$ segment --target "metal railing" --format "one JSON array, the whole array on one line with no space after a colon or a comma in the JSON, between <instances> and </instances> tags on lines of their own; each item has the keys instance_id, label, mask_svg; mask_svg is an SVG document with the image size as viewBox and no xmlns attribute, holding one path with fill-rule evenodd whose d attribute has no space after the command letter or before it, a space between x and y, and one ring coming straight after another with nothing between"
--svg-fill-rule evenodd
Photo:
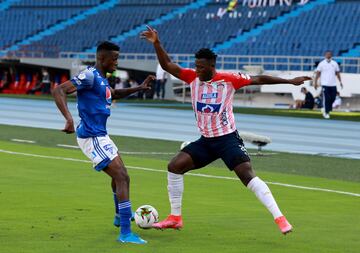
<instances>
[{"instance_id":1,"label":"metal railing","mask_svg":"<svg viewBox=\"0 0 360 253\"><path fill-rule=\"evenodd\" d=\"M272 70L283 71L313 71L318 63L324 58L320 56L281 56L251 55L219 55L217 59L217 69L239 70L244 68L244 66L261 66L268 71ZM337 57L333 58L340 64L341 71L347 73L360 73L360 57ZM25 58L44 58L44 53L40 51L0 51L0 58L6 59ZM157 61L156 54L132 53L121 53L119 59L129 61ZM184 67L194 68L195 56L190 54L170 54L172 60ZM95 53L73 52L62 52L57 56L60 58L67 58L91 61L96 61Z\"/></svg>"},{"instance_id":2,"label":"metal railing","mask_svg":"<svg viewBox=\"0 0 360 253\"><path fill-rule=\"evenodd\" d=\"M28 58L44 58L44 52L40 51L32 51L22 50L20 51L0 51L0 59L11 59Z\"/></svg>"},{"instance_id":3,"label":"metal railing","mask_svg":"<svg viewBox=\"0 0 360 253\"><path fill-rule=\"evenodd\" d=\"M318 63L323 60L323 56L267 56L263 55L259 56L237 55L220 55L217 59L217 68L222 69L229 69L233 70L238 69L243 69L244 66L261 66L266 70L291 71L313 71ZM335 57L334 60L336 60L340 65L342 72L353 73L360 73L360 57ZM120 53L120 60L149 61L156 61L157 59L155 54L125 53ZM172 54L171 57L173 61L178 63L182 66L192 68L194 67L195 58L194 55L186 54ZM84 60L95 60L95 53L89 53L63 52L59 54L59 58L76 58Z\"/></svg>"}]
</instances>

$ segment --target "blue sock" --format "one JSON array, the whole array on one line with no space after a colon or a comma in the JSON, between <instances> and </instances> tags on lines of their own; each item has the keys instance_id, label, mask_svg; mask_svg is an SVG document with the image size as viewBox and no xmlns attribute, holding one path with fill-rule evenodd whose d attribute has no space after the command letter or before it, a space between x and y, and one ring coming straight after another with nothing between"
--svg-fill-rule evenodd
<instances>
[{"instance_id":1,"label":"blue sock","mask_svg":"<svg viewBox=\"0 0 360 253\"><path fill-rule=\"evenodd\" d=\"M119 216L119 208L118 210L119 205L118 200L116 194L117 193L113 193L114 200L115 210L116 216Z\"/></svg>"},{"instance_id":2,"label":"blue sock","mask_svg":"<svg viewBox=\"0 0 360 253\"><path fill-rule=\"evenodd\" d=\"M131 203L128 199L127 201L121 201L118 206L119 207L120 221L120 225L121 229L120 233L124 235L125 234L131 233L131 228L130 221L132 214L131 207Z\"/></svg>"}]
</instances>

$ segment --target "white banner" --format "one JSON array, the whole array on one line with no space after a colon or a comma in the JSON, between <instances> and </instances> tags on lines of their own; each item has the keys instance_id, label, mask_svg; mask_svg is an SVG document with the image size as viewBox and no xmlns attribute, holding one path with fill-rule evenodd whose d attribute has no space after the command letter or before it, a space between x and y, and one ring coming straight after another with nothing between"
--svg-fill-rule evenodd
<instances>
[{"instance_id":1,"label":"white banner","mask_svg":"<svg viewBox=\"0 0 360 253\"><path fill-rule=\"evenodd\" d=\"M291 4L305 5L310 0L243 0L243 6L249 6L250 8L261 7L271 6L270 7L277 5L284 6L284 5L289 6L293 5Z\"/></svg>"}]
</instances>

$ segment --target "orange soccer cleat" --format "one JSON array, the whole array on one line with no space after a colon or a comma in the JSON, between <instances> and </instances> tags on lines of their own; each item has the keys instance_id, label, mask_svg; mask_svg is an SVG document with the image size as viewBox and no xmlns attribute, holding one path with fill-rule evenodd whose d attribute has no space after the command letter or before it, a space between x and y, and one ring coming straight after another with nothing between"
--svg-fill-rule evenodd
<instances>
[{"instance_id":1,"label":"orange soccer cleat","mask_svg":"<svg viewBox=\"0 0 360 253\"><path fill-rule=\"evenodd\" d=\"M156 223L155 223L151 226L156 229L160 229L160 230L172 228L173 229L181 229L183 226L182 216L169 215L166 219L160 222Z\"/></svg>"},{"instance_id":2,"label":"orange soccer cleat","mask_svg":"<svg viewBox=\"0 0 360 253\"><path fill-rule=\"evenodd\" d=\"M276 217L275 222L278 226L280 230L284 235L293 231L291 230L293 229L291 224L289 223L285 217L286 216L282 216L277 218Z\"/></svg>"}]
</instances>

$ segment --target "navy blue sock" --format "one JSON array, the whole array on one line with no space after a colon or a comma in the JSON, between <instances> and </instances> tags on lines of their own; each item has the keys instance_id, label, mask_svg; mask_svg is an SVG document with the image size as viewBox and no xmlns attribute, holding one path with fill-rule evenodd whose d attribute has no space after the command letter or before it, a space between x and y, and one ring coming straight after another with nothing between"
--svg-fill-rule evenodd
<instances>
[{"instance_id":1,"label":"navy blue sock","mask_svg":"<svg viewBox=\"0 0 360 253\"><path fill-rule=\"evenodd\" d=\"M131 226L130 221L132 214L131 207L131 203L128 199L127 201L121 201L118 206L119 208L120 220L121 234L126 234L131 233Z\"/></svg>"},{"instance_id":2,"label":"navy blue sock","mask_svg":"<svg viewBox=\"0 0 360 253\"><path fill-rule=\"evenodd\" d=\"M118 200L116 194L117 193L113 193L114 202L115 208L116 217L117 216L119 216L119 208L118 210L119 206Z\"/></svg>"}]
</instances>

